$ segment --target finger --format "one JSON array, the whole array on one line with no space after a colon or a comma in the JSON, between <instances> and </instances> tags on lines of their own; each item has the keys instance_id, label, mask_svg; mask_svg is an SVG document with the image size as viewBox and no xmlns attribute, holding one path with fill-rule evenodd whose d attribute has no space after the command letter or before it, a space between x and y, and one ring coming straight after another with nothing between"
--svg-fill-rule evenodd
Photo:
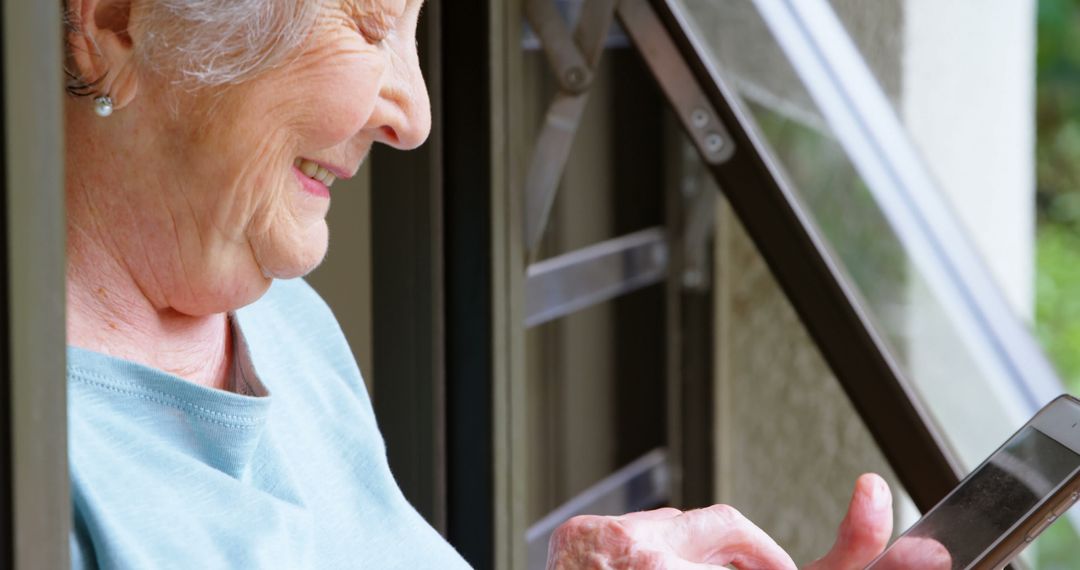
<instances>
[{"instance_id":1,"label":"finger","mask_svg":"<svg viewBox=\"0 0 1080 570\"><path fill-rule=\"evenodd\" d=\"M875 564L875 570L905 570L916 568L923 570L950 570L953 566L951 556L947 549L939 542L930 538L905 536L896 542L888 551L882 559Z\"/></svg>"},{"instance_id":2,"label":"finger","mask_svg":"<svg viewBox=\"0 0 1080 570\"><path fill-rule=\"evenodd\" d=\"M660 520L673 518L683 513L681 510L669 507L665 507L653 510L628 513L617 518L620 520Z\"/></svg>"},{"instance_id":3,"label":"finger","mask_svg":"<svg viewBox=\"0 0 1080 570\"><path fill-rule=\"evenodd\" d=\"M763 570L796 569L793 561L769 536L745 518L735 509L726 505L716 505L703 509L688 511L669 519L629 520L622 522L639 541L660 545L658 549L689 562L723 565L731 564L743 570Z\"/></svg>"},{"instance_id":4,"label":"finger","mask_svg":"<svg viewBox=\"0 0 1080 570\"><path fill-rule=\"evenodd\" d=\"M860 477L857 481L847 514L840 525L835 544L828 554L808 567L807 570L858 570L863 568L881 553L888 543L892 530L892 520L891 493L886 482L880 477L874 474L867 474Z\"/></svg>"}]
</instances>

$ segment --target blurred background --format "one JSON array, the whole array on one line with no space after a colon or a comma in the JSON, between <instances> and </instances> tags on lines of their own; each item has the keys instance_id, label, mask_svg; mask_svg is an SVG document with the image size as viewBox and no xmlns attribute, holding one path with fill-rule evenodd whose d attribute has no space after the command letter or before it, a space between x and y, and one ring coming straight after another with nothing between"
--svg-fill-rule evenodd
<instances>
[{"instance_id":1,"label":"blurred background","mask_svg":"<svg viewBox=\"0 0 1080 570\"><path fill-rule=\"evenodd\" d=\"M1054 362L1071 393L1080 395L1080 251L1080 2L1073 0L1038 0L1036 78L1036 251L1035 326L1039 339ZM1041 561L1049 568L1069 568L1075 565L1076 552L1060 544L1062 529L1055 529L1044 540L1044 555Z\"/></svg>"},{"instance_id":2,"label":"blurred background","mask_svg":"<svg viewBox=\"0 0 1080 570\"><path fill-rule=\"evenodd\" d=\"M856 475L870 470L886 474L898 495L897 531L914 522L917 511L743 225L721 193L755 189L718 187L623 28L610 31L541 239L536 245L521 244L529 170L551 102L564 93L520 0L504 4L475 1L487 24L452 14L430 2L421 45L437 109L434 139L417 155L378 151L351 191L335 195L329 258L310 279L335 308L370 385L397 477L418 507L477 567L541 567L547 531L571 514L722 501L739 507L804 563L828 549ZM1012 0L941 2L934 0L829 0L828 5L872 75L877 91L923 162L954 228L960 228L1021 330L1033 330L1068 390L1080 394L1080 0ZM941 270L906 238L875 183L807 85L801 68L749 0L678 0L711 60L723 73L852 286L955 457L970 470L1032 413L1017 402L1026 374L1006 371L942 284ZM633 288L536 320L534 278L558 263L579 263L595 244L624 248L627 235L662 252L663 272ZM1028 553L1031 568L1080 568L1080 542L1070 522L1062 519ZM448 30L491 34L489 44L448 41ZM568 26L575 24L581 1L554 0Z\"/></svg>"},{"instance_id":3,"label":"blurred background","mask_svg":"<svg viewBox=\"0 0 1080 570\"><path fill-rule=\"evenodd\" d=\"M1080 265L1080 127L1080 3L1075 0L1038 0L1038 32L1036 122L1037 134L1036 159L1037 219L1036 236L1036 326L1040 338L1073 394L1080 392Z\"/></svg>"}]
</instances>

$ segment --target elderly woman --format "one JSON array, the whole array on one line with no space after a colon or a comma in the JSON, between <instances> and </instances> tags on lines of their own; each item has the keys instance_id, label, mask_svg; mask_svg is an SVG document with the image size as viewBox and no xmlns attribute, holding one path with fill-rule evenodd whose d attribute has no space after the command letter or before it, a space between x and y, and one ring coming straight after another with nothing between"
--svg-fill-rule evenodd
<instances>
[{"instance_id":1,"label":"elderly woman","mask_svg":"<svg viewBox=\"0 0 1080 570\"><path fill-rule=\"evenodd\" d=\"M327 307L300 278L319 264L327 248L326 216L335 179L353 177L374 143L408 150L425 142L430 124L427 95L417 62L415 29L422 0L66 0L69 97L66 104L68 240L68 316L71 474L75 516L71 546L75 568L466 568L460 556L408 505L391 476L368 396L340 330ZM582 517L563 526L552 541L551 567L699 568L729 564L742 568L792 568L792 560L763 533L727 506L686 512L667 509L615 518ZM835 548L818 567L859 569L884 547L891 530L890 494L879 477L861 478Z\"/></svg>"}]
</instances>

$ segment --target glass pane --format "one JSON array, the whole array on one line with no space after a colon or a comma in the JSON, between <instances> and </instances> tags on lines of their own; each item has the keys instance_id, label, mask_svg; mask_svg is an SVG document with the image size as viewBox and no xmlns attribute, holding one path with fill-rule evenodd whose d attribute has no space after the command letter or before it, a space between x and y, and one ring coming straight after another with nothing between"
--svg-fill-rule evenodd
<instances>
[{"instance_id":1,"label":"glass pane","mask_svg":"<svg viewBox=\"0 0 1080 570\"><path fill-rule=\"evenodd\" d=\"M824 0L669 0L668 4L686 29L700 55L739 96L745 115L752 118L759 139L770 149L775 164L861 301L864 309L935 423L965 468L972 469L1045 403L1064 390L1024 323L1013 313L908 140L895 114L897 90L883 91L878 82L890 87L889 65L897 65L898 58L876 51L871 58L885 61L871 73L855 46L873 43L847 37L853 22L841 21Z\"/></svg>"},{"instance_id":2,"label":"glass pane","mask_svg":"<svg viewBox=\"0 0 1080 570\"><path fill-rule=\"evenodd\" d=\"M771 147L791 185L864 300L880 331L886 336L896 357L925 398L934 416L969 467L974 465L1008 436L1024 416L1006 413L1004 398L979 398L976 406L969 399L1000 383L988 378L1004 374L991 358L980 358L980 347L966 338L943 297L934 288L892 224L852 158L753 4L736 0L680 0L694 20L695 29L729 82L737 89L763 137Z\"/></svg>"}]
</instances>

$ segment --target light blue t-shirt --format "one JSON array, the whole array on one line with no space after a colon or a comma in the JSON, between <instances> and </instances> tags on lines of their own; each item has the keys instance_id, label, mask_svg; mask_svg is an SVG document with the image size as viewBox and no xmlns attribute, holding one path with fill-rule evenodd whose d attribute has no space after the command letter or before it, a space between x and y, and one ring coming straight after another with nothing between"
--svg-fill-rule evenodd
<instances>
[{"instance_id":1,"label":"light blue t-shirt","mask_svg":"<svg viewBox=\"0 0 1080 570\"><path fill-rule=\"evenodd\" d=\"M406 501L389 472L384 446L358 368L331 311L304 281L277 281L262 299L236 313L234 320L240 366L236 393L208 389L153 368L75 348L68 349L69 446L75 519L72 541L73 568L176 569L452 569L469 567Z\"/></svg>"}]
</instances>

